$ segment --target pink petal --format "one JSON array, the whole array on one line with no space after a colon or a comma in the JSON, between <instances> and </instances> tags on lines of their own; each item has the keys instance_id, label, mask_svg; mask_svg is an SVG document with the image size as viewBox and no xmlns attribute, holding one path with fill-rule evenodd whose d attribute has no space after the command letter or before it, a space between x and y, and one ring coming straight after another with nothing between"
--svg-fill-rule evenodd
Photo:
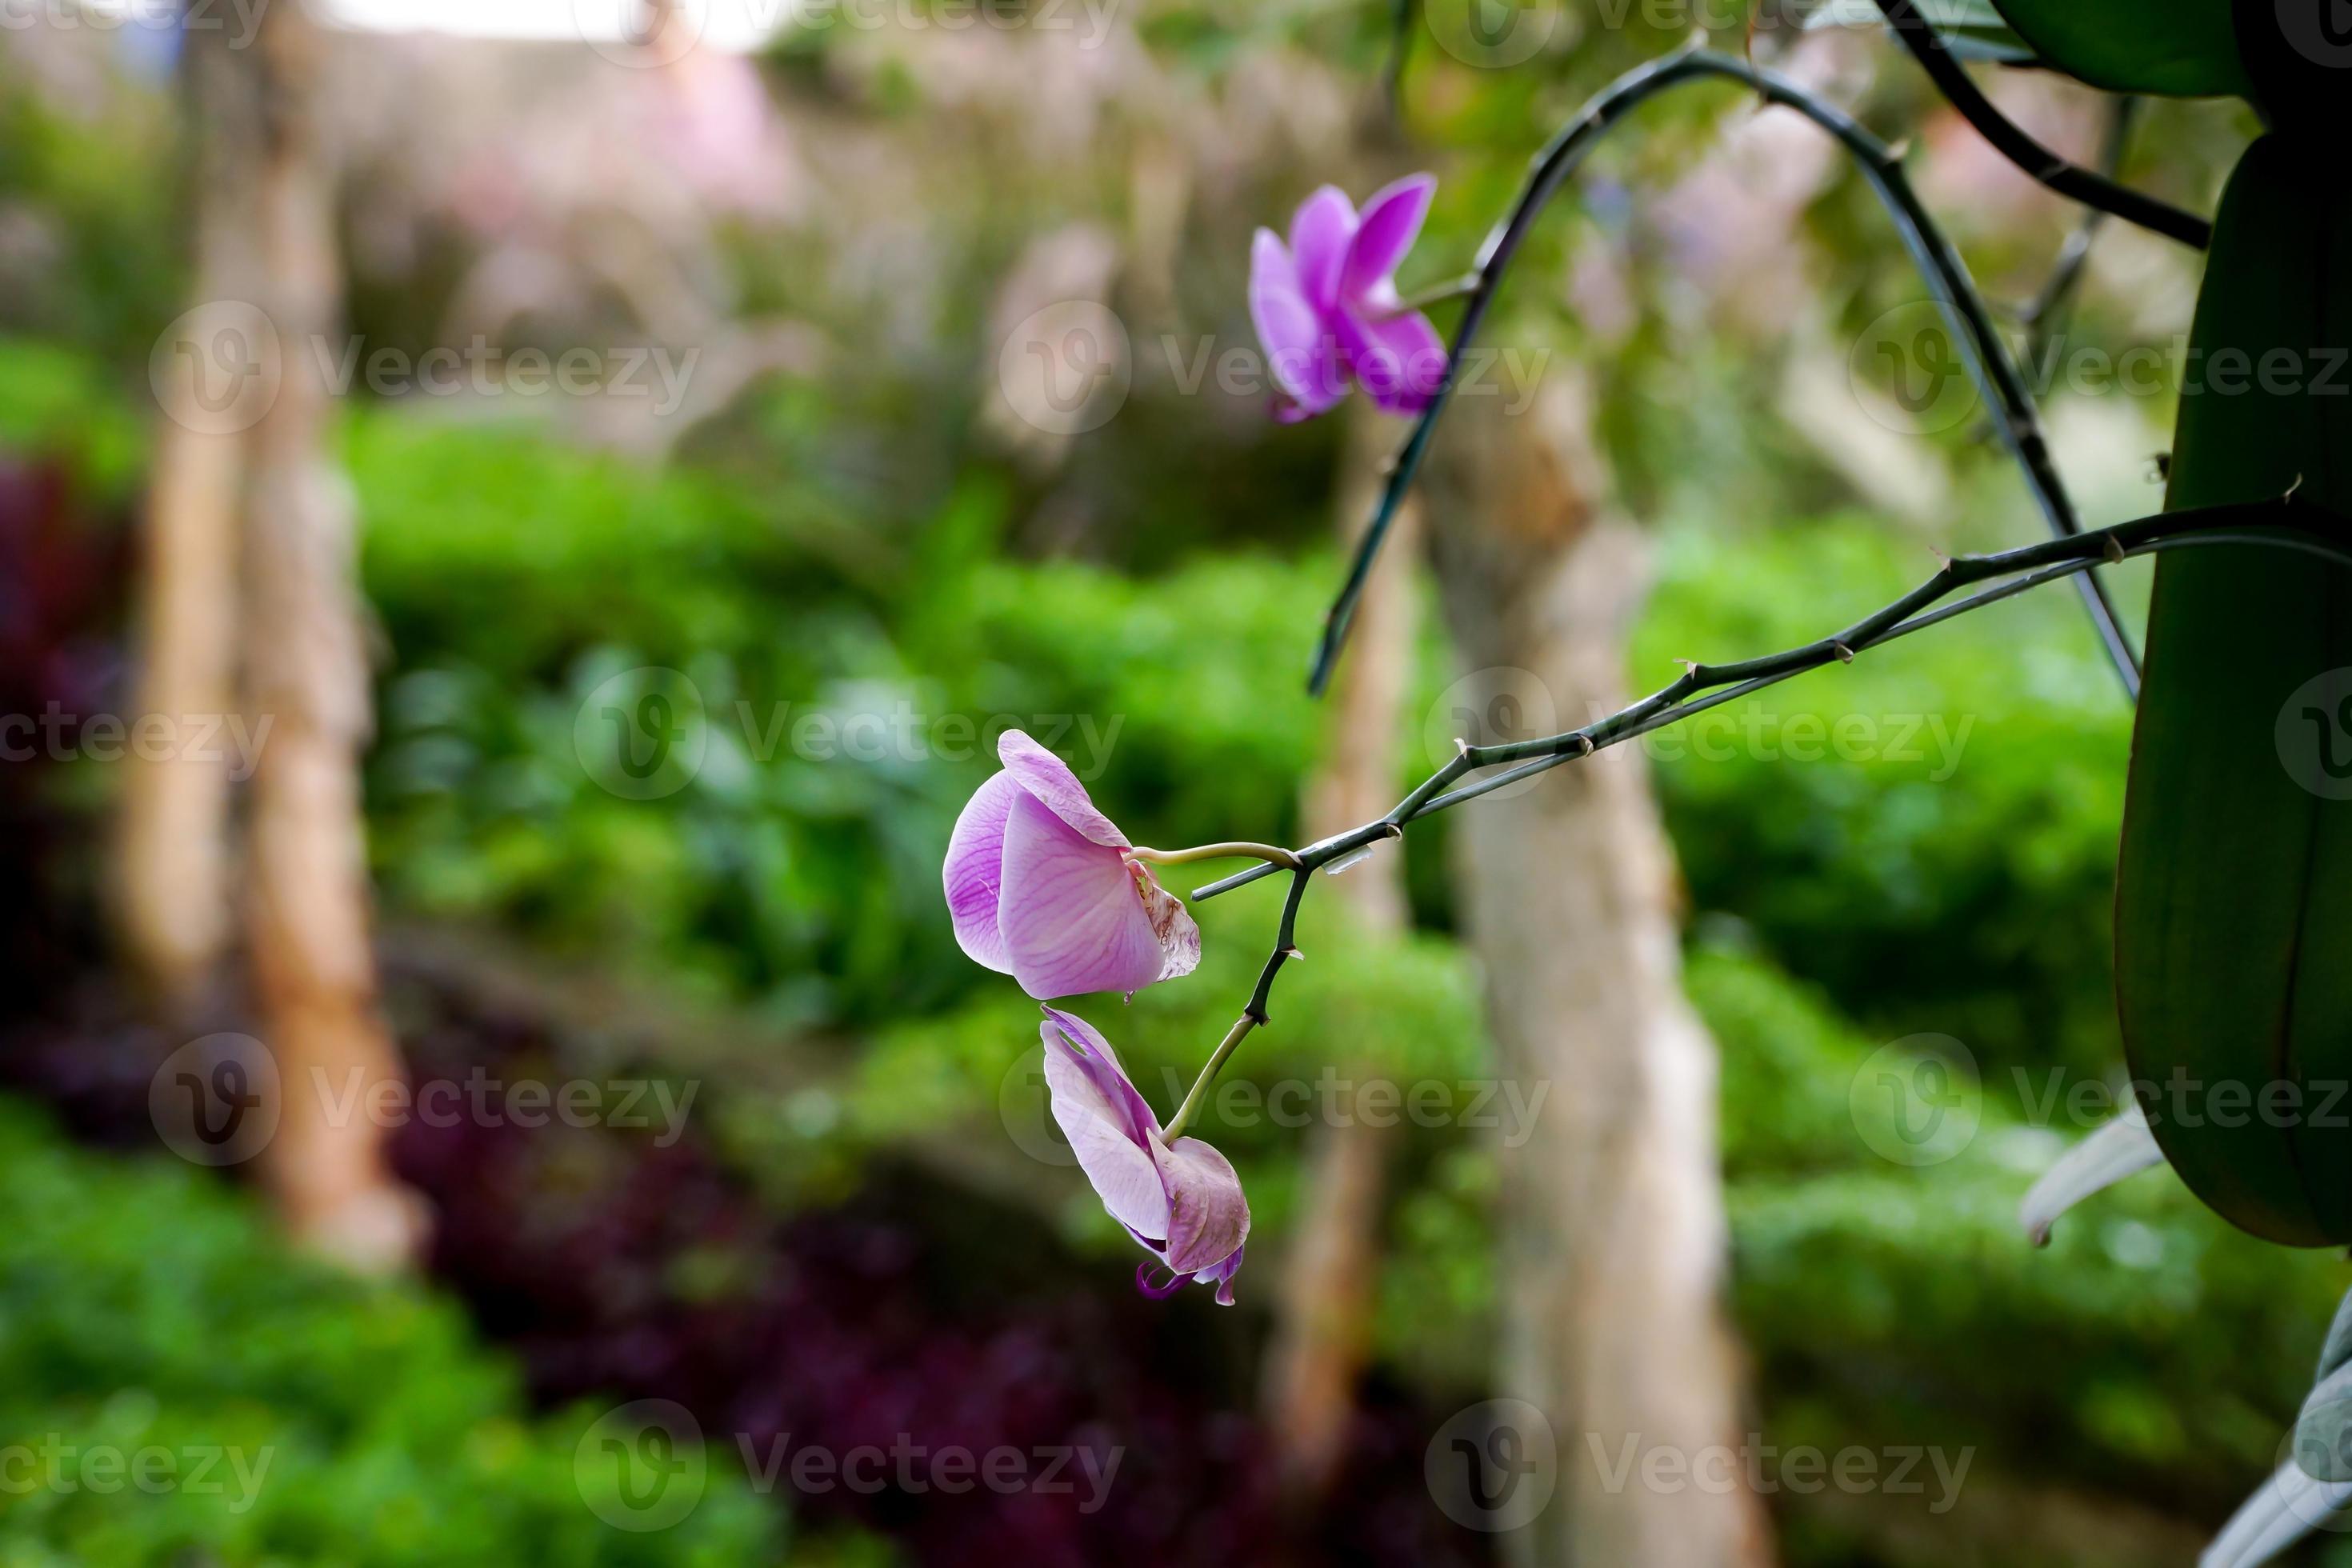
<instances>
[{"instance_id":1,"label":"pink petal","mask_svg":"<svg viewBox=\"0 0 2352 1568\"><path fill-rule=\"evenodd\" d=\"M1012 969L999 926L1000 881L1006 821L1013 800L1024 793L1013 774L1002 771L983 783L961 813L950 837L943 868L944 887L955 935L966 954L986 967L1009 973Z\"/></svg>"},{"instance_id":2,"label":"pink petal","mask_svg":"<svg viewBox=\"0 0 2352 1568\"><path fill-rule=\"evenodd\" d=\"M1338 296L1344 300L1374 300L1391 289L1391 277L1409 252L1421 229L1434 190L1435 176L1421 173L1400 180L1380 190L1367 201L1340 271Z\"/></svg>"},{"instance_id":3,"label":"pink petal","mask_svg":"<svg viewBox=\"0 0 2352 1568\"><path fill-rule=\"evenodd\" d=\"M1444 381L1448 357L1443 340L1425 316L1416 311L1384 317L1346 311L1341 318L1342 338L1353 374L1380 408L1392 415L1413 416L1425 408Z\"/></svg>"},{"instance_id":4,"label":"pink petal","mask_svg":"<svg viewBox=\"0 0 2352 1568\"><path fill-rule=\"evenodd\" d=\"M1095 991L1133 992L1160 979L1168 966L1168 952L1120 851L1087 837L1045 804L1024 792L1013 800L1006 826L998 918L1013 974L1028 994L1042 1000Z\"/></svg>"},{"instance_id":5,"label":"pink petal","mask_svg":"<svg viewBox=\"0 0 2352 1568\"><path fill-rule=\"evenodd\" d=\"M1248 1205L1237 1175L1224 1155L1202 1140L1182 1136L1171 1147L1154 1139L1152 1148L1171 1208L1166 1261L1169 1268L1181 1274L1197 1274L1226 1262L1244 1245L1251 1225Z\"/></svg>"},{"instance_id":6,"label":"pink petal","mask_svg":"<svg viewBox=\"0 0 2352 1568\"><path fill-rule=\"evenodd\" d=\"M1047 1005L1042 1009L1052 1023L1040 1028L1056 1028L1068 1046L1070 1055L1095 1080L1105 1097L1120 1107L1121 1125L1130 1141L1144 1148L1150 1134L1160 1131L1159 1121L1125 1070L1108 1039L1082 1017Z\"/></svg>"},{"instance_id":7,"label":"pink petal","mask_svg":"<svg viewBox=\"0 0 2352 1568\"><path fill-rule=\"evenodd\" d=\"M1170 1200L1151 1150L1130 1134L1139 1115L1149 1121L1150 1110L1108 1054L1108 1045L1080 1020L1049 1007L1049 1020L1041 1026L1051 1109L1081 1167L1113 1217L1147 1239L1160 1240L1168 1235L1171 1215ZM1105 1056L1090 1061L1085 1046L1099 1047Z\"/></svg>"},{"instance_id":8,"label":"pink petal","mask_svg":"<svg viewBox=\"0 0 2352 1568\"><path fill-rule=\"evenodd\" d=\"M1253 321L1266 357L1269 374L1283 398L1283 417L1292 421L1326 411L1346 395L1339 361L1338 343L1330 328L1305 297L1292 258L1271 230L1259 229L1254 241L1249 300Z\"/></svg>"},{"instance_id":9,"label":"pink petal","mask_svg":"<svg viewBox=\"0 0 2352 1568\"><path fill-rule=\"evenodd\" d=\"M1290 253L1296 267L1299 288L1308 304L1319 313L1329 312L1338 304L1342 269L1358 228L1358 217L1347 195L1336 186L1325 185L1310 195L1295 215L1290 231Z\"/></svg>"},{"instance_id":10,"label":"pink petal","mask_svg":"<svg viewBox=\"0 0 2352 1568\"><path fill-rule=\"evenodd\" d=\"M1097 844L1122 849L1133 847L1125 835L1095 807L1083 785L1063 760L1017 729L1005 731L999 742L1000 760L1024 788L1076 831Z\"/></svg>"},{"instance_id":11,"label":"pink petal","mask_svg":"<svg viewBox=\"0 0 2352 1568\"><path fill-rule=\"evenodd\" d=\"M1235 1304L1232 1282L1244 1259L1245 1248L1237 1247L1232 1255L1222 1262L1198 1272L1194 1278L1198 1283L1214 1283L1217 1287L1214 1299L1219 1305L1230 1306Z\"/></svg>"}]
</instances>

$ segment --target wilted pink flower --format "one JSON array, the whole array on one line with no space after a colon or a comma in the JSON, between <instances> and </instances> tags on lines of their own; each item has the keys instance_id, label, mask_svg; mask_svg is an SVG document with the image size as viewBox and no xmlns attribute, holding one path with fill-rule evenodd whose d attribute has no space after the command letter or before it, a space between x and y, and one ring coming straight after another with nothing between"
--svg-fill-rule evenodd
<instances>
[{"instance_id":1,"label":"wilted pink flower","mask_svg":"<svg viewBox=\"0 0 2352 1568\"><path fill-rule=\"evenodd\" d=\"M1096 807L1068 765L1024 732L1006 731L998 745L1003 770L982 784L964 808L952 832L944 864L945 892L957 939L968 955L986 967L1011 973L1032 997L1048 999L1097 991L1131 992L1191 972L1200 960L1200 931L1179 900L1160 888L1147 867L1131 856L1132 842Z\"/></svg>"},{"instance_id":2,"label":"wilted pink flower","mask_svg":"<svg viewBox=\"0 0 2352 1568\"><path fill-rule=\"evenodd\" d=\"M1276 387L1276 416L1291 422L1323 413L1339 401L1351 376L1384 412L1408 416L1423 411L1442 382L1447 357L1443 342L1424 314L1402 309L1392 276L1420 232L1434 188L1435 177L1423 173L1393 183L1370 197L1360 217L1340 190L1328 185L1314 193L1294 216L1288 248L1270 229L1260 228L1255 237L1249 295L1252 315Z\"/></svg>"},{"instance_id":3,"label":"wilted pink flower","mask_svg":"<svg viewBox=\"0 0 2352 1568\"><path fill-rule=\"evenodd\" d=\"M1233 1305L1232 1279L1241 1265L1251 1216L1238 1177L1225 1157L1204 1141L1186 1136L1168 1142L1156 1117L1120 1065L1108 1041L1084 1020L1049 1006L1040 1031L1045 1042L1045 1068L1054 1117L1109 1214L1158 1258L1168 1277L1163 1282L1150 1281L1152 1264L1139 1266L1138 1284L1150 1295L1169 1295L1188 1279L1215 1286L1219 1304Z\"/></svg>"}]
</instances>

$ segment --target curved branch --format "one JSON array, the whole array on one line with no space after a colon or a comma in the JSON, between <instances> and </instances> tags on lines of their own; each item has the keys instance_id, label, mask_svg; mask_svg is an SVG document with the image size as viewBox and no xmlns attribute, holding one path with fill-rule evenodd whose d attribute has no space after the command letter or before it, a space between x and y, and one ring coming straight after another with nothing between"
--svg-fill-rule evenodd
<instances>
[{"instance_id":1,"label":"curved branch","mask_svg":"<svg viewBox=\"0 0 2352 1568\"><path fill-rule=\"evenodd\" d=\"M2006 117L1986 98L1949 49L1946 39L1906 0L1876 0L1890 26L1953 107L2006 159L2041 184L2073 200L2201 250L2210 243L2210 222L2069 162L2044 146Z\"/></svg>"},{"instance_id":2,"label":"curved branch","mask_svg":"<svg viewBox=\"0 0 2352 1568\"><path fill-rule=\"evenodd\" d=\"M1263 968L1244 1018L1263 1026L1272 983L1285 962L1295 956L1296 919L1307 882L1316 872L1380 839L1402 837L1406 825L1569 762L1576 761L1832 662L1849 663L1861 653L2061 578L2085 576L2097 565L2169 549L2263 546L2307 552L2338 566L2352 568L2352 520L2293 499L2167 512L1997 552L1956 558L1911 592L1829 637L1759 658L1719 665L1689 665L1681 679L1582 729L1522 742L1475 747L1459 742L1460 751L1382 817L1296 850L1290 866L1268 862L1194 889L1195 903L1286 869L1291 876L1274 952ZM1455 788L1466 774L1492 766L1503 771ZM1940 604L1964 587L1994 584L1951 604Z\"/></svg>"},{"instance_id":3,"label":"curved branch","mask_svg":"<svg viewBox=\"0 0 2352 1568\"><path fill-rule=\"evenodd\" d=\"M2078 534L2081 526L2049 455L2032 399L1964 265L1911 189L1894 152L1852 118L1790 79L1693 44L1626 73L1601 92L1538 154L1520 197L1483 245L1474 275L1477 280L1455 331L1444 379L1399 452L1324 628L1309 677L1309 690L1319 696L1329 679L1370 572L1425 452L1472 342L1507 267L1543 207L1583 162L1602 135L1647 99L1682 82L1713 78L1743 83L1769 102L1795 110L1840 142L1888 213L1964 353L1972 380L1987 403L2004 445L2020 466L2052 531L2062 536ZM2137 668L2112 604L2094 574L2081 578L2085 605L2129 695L2137 697Z\"/></svg>"}]
</instances>

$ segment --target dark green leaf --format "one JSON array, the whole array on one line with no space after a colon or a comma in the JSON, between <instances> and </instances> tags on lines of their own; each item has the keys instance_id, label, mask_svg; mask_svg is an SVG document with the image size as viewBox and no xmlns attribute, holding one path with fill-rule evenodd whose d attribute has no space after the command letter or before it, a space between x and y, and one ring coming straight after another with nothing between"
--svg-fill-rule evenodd
<instances>
[{"instance_id":1,"label":"dark green leaf","mask_svg":"<svg viewBox=\"0 0 2352 1568\"><path fill-rule=\"evenodd\" d=\"M2043 61L2093 85L2114 91L2178 96L2245 95L2249 89L2233 37L2229 0L1993 0L2002 16Z\"/></svg>"},{"instance_id":2,"label":"dark green leaf","mask_svg":"<svg viewBox=\"0 0 2352 1568\"><path fill-rule=\"evenodd\" d=\"M2289 551L2227 547L2168 553L2157 571L2117 879L2117 999L2127 1054L2164 1155L2197 1195L2242 1228L2280 1242L2317 1246L2352 1236L2352 811L2342 697L2352 697L2352 574ZM2288 491L2341 515L2352 514L2352 396L2344 392L2346 344L2352 340L2352 214L2273 138L2251 148L2224 195L2187 363L2167 506L2173 509L2275 498Z\"/></svg>"}]
</instances>

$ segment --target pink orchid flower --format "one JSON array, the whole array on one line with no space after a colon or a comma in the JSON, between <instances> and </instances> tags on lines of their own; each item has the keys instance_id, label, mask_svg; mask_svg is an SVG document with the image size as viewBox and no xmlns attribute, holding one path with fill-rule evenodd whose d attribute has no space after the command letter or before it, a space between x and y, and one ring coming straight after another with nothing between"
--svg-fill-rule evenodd
<instances>
[{"instance_id":1,"label":"pink orchid flower","mask_svg":"<svg viewBox=\"0 0 2352 1568\"><path fill-rule=\"evenodd\" d=\"M1271 230L1260 228L1255 237L1249 295L1252 316L1277 389L1276 416L1288 423L1324 413L1343 398L1350 376L1388 413L1412 416L1424 409L1443 381L1447 357L1443 342L1423 313L1403 309L1392 276L1418 237L1434 189L1435 176L1423 173L1389 184L1369 199L1360 216L1344 193L1329 185L1314 192L1294 216L1288 247Z\"/></svg>"},{"instance_id":2,"label":"pink orchid flower","mask_svg":"<svg viewBox=\"0 0 2352 1568\"><path fill-rule=\"evenodd\" d=\"M1233 1279L1242 1263L1251 1216L1238 1177L1225 1157L1204 1141L1186 1136L1170 1141L1102 1035L1081 1019L1048 1006L1041 1030L1052 1112L1086 1174L1111 1215L1158 1258L1165 1280L1152 1281L1153 1264L1139 1265L1138 1287L1154 1297L1169 1295L1188 1280L1215 1285L1218 1304L1233 1305Z\"/></svg>"},{"instance_id":3,"label":"pink orchid flower","mask_svg":"<svg viewBox=\"0 0 2352 1568\"><path fill-rule=\"evenodd\" d=\"M969 957L992 969L1013 974L1029 995L1043 1000L1097 991L1133 992L1148 984L1190 973L1199 962L1202 937L1192 917L1132 854L1132 842L1095 807L1082 784L1063 761L1019 730L1006 731L998 746L1003 770L983 784L963 809L951 835L942 872L956 938Z\"/></svg>"}]
</instances>

